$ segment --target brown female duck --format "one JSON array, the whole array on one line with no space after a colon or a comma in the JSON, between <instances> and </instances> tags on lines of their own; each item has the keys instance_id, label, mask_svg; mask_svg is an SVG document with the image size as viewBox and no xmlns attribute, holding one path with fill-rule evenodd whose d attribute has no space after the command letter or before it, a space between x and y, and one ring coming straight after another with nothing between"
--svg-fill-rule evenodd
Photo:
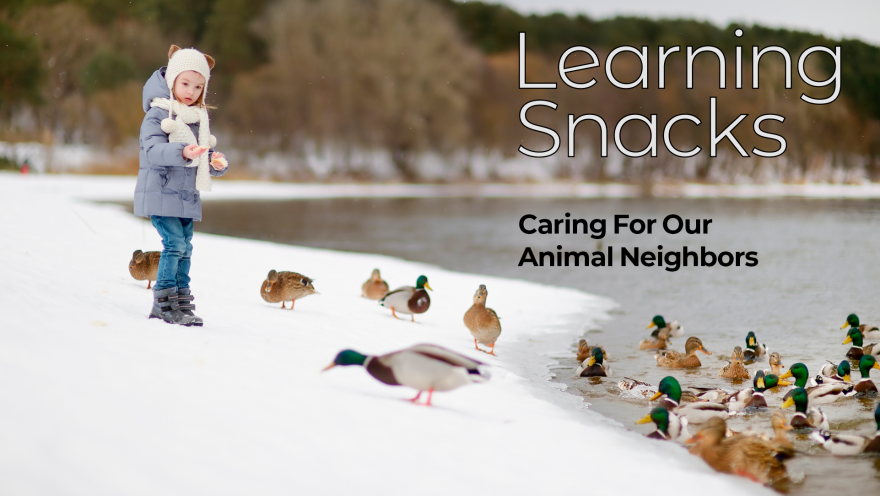
<instances>
[{"instance_id":1,"label":"brown female duck","mask_svg":"<svg viewBox=\"0 0 880 496\"><path fill-rule=\"evenodd\" d=\"M389 287L386 281L381 278L379 269L374 269L372 272L371 278L362 284L362 297L363 297L373 300L380 300L389 291Z\"/></svg>"},{"instance_id":2,"label":"brown female duck","mask_svg":"<svg viewBox=\"0 0 880 496\"><path fill-rule=\"evenodd\" d=\"M578 349L577 360L582 362L590 357L592 350L593 346L589 345L586 339L580 339L578 343ZM604 359L608 360L609 359L608 355L605 350L604 347L597 345L602 352Z\"/></svg>"},{"instance_id":3,"label":"brown female duck","mask_svg":"<svg viewBox=\"0 0 880 496\"><path fill-rule=\"evenodd\" d=\"M466 326L474 338L475 349L482 351L478 346L477 343L483 344L487 346L491 346L491 350L488 354L495 356L494 349L495 343L501 332L501 327L499 318L494 310L486 307L486 301L488 294L487 289L485 285L480 285L473 298L473 304L466 312L463 319Z\"/></svg>"},{"instance_id":4,"label":"brown female duck","mask_svg":"<svg viewBox=\"0 0 880 496\"><path fill-rule=\"evenodd\" d=\"M696 354L697 350L711 356L711 353L704 349L701 340L696 337L692 337L687 340L685 347L686 350L685 355L679 352L668 350L664 351L662 350L655 356L658 366L669 368L691 368L700 367L701 363Z\"/></svg>"},{"instance_id":5,"label":"brown female duck","mask_svg":"<svg viewBox=\"0 0 880 496\"><path fill-rule=\"evenodd\" d=\"M667 328L662 328L656 337L643 340L639 343L639 350L666 349L668 342L669 334Z\"/></svg>"},{"instance_id":6,"label":"brown female duck","mask_svg":"<svg viewBox=\"0 0 880 496\"><path fill-rule=\"evenodd\" d=\"M743 353L741 347L736 346L731 357L731 362L722 367L718 374L718 377L736 379L743 379L747 380L751 378L750 374L743 364Z\"/></svg>"},{"instance_id":7,"label":"brown female duck","mask_svg":"<svg viewBox=\"0 0 880 496\"><path fill-rule=\"evenodd\" d=\"M293 310L295 300L317 293L313 285L314 280L301 274L295 272L271 270L268 274L266 279L261 286L260 294L264 301L271 303L282 302L282 308L285 308L285 301L291 301L291 305L290 310Z\"/></svg>"},{"instance_id":8,"label":"brown female duck","mask_svg":"<svg viewBox=\"0 0 880 496\"><path fill-rule=\"evenodd\" d=\"M151 282L157 279L157 272L161 254L162 253L158 251L143 252L136 249L129 264L130 275L137 281L148 280L148 284L147 289L151 289Z\"/></svg>"},{"instance_id":9,"label":"brown female duck","mask_svg":"<svg viewBox=\"0 0 880 496\"><path fill-rule=\"evenodd\" d=\"M759 437L742 435L729 437L725 437L727 431L725 419L716 417L709 420L704 428L688 442L697 443L691 448L691 452L703 458L711 467L720 472L742 476L763 484L779 481L787 477L786 468L782 461L790 456L787 449L778 445L772 441L767 441Z\"/></svg>"}]
</instances>

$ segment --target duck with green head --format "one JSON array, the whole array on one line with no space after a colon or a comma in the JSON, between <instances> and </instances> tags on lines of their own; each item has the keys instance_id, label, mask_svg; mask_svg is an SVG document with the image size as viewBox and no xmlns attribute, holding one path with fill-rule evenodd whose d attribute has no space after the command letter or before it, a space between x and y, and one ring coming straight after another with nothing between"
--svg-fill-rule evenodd
<instances>
[{"instance_id":1,"label":"duck with green head","mask_svg":"<svg viewBox=\"0 0 880 496\"><path fill-rule=\"evenodd\" d=\"M658 391L649 401L661 400L658 404L659 407L667 409L676 413L680 416L685 416L692 423L696 424L703 423L714 417L718 417L726 419L729 416L727 406L715 402L703 401L681 404L682 396L682 389L678 380L671 376L667 376L661 380L658 387Z\"/></svg>"},{"instance_id":2,"label":"duck with green head","mask_svg":"<svg viewBox=\"0 0 880 496\"><path fill-rule=\"evenodd\" d=\"M742 390L730 396L724 400L728 407L729 411L733 412L742 410L746 408L765 408L768 406L764 394L765 391L779 385L779 378L772 374L766 376L763 371L759 369L753 379L753 386Z\"/></svg>"},{"instance_id":3,"label":"duck with green head","mask_svg":"<svg viewBox=\"0 0 880 496\"><path fill-rule=\"evenodd\" d=\"M861 374L861 379L855 386L855 391L860 395L877 395L878 389L874 383L870 378L870 372L872 368L876 369L880 369L880 363L871 355L863 355L859 362L859 370Z\"/></svg>"},{"instance_id":4,"label":"duck with green head","mask_svg":"<svg viewBox=\"0 0 880 496\"><path fill-rule=\"evenodd\" d=\"M668 324L665 320L664 317L660 315L655 315L651 322L647 327L648 330L656 326L656 329L652 332L651 337L657 338L662 330L666 329L668 337L680 337L684 335L683 328L676 320Z\"/></svg>"},{"instance_id":5,"label":"duck with green head","mask_svg":"<svg viewBox=\"0 0 880 496\"><path fill-rule=\"evenodd\" d=\"M845 344L852 343L853 346L846 352L846 357L856 360L858 360L864 355L880 355L880 345L872 344L864 345L863 340L864 336L858 328L854 327L849 329L847 336L841 344Z\"/></svg>"},{"instance_id":6,"label":"duck with green head","mask_svg":"<svg viewBox=\"0 0 880 496\"><path fill-rule=\"evenodd\" d=\"M861 324L859 317L855 314L850 314L847 318L846 322L841 326L841 330L849 326L852 328L858 328L865 339L880 339L880 327L870 324Z\"/></svg>"},{"instance_id":7,"label":"duck with green head","mask_svg":"<svg viewBox=\"0 0 880 496\"><path fill-rule=\"evenodd\" d=\"M827 418L821 410L815 407L809 407L808 393L804 388L796 387L792 392L791 396L783 403L782 408L788 408L794 405L797 411L790 422L791 427L797 429L819 429L826 430L830 427Z\"/></svg>"},{"instance_id":8,"label":"duck with green head","mask_svg":"<svg viewBox=\"0 0 880 496\"><path fill-rule=\"evenodd\" d=\"M430 306L430 298L426 290L432 290L429 284L426 276L422 275L417 278L416 287L410 286L403 286L389 292L380 300L380 304L386 308L390 308L394 317L399 318L395 313L407 314L411 314L411 319L414 323L414 314L421 314L426 312Z\"/></svg>"},{"instance_id":9,"label":"duck with green head","mask_svg":"<svg viewBox=\"0 0 880 496\"><path fill-rule=\"evenodd\" d=\"M835 366L832 361L822 367L821 373L816 376L813 381L817 384L826 384L834 382L851 382L851 368L849 360L843 360L837 365Z\"/></svg>"},{"instance_id":10,"label":"duck with green head","mask_svg":"<svg viewBox=\"0 0 880 496\"><path fill-rule=\"evenodd\" d=\"M590 357L583 361L576 371L577 376L582 377L606 377L611 375L610 368L603 363L604 357L601 347L593 347Z\"/></svg>"},{"instance_id":11,"label":"duck with green head","mask_svg":"<svg viewBox=\"0 0 880 496\"><path fill-rule=\"evenodd\" d=\"M780 377L781 380L792 376L796 379L795 384L795 388L804 388L808 394L809 400L811 404L816 405L832 403L842 398L855 395L853 385L845 382L835 382L808 387L809 373L808 369L805 364L799 362L792 365L787 372ZM786 400L791 396L792 391L789 391L783 399Z\"/></svg>"},{"instance_id":12,"label":"duck with green head","mask_svg":"<svg viewBox=\"0 0 880 496\"><path fill-rule=\"evenodd\" d=\"M650 422L654 422L657 429L646 437L661 440L670 440L683 443L691 437L687 429L688 422L686 418L671 412L665 408L661 407L654 407L649 414L636 422L638 424L645 424Z\"/></svg>"},{"instance_id":13,"label":"duck with green head","mask_svg":"<svg viewBox=\"0 0 880 496\"><path fill-rule=\"evenodd\" d=\"M744 363L749 364L754 363L759 358L767 354L767 349L766 345L758 343L754 332L749 331L746 337L746 349L743 351Z\"/></svg>"},{"instance_id":14,"label":"duck with green head","mask_svg":"<svg viewBox=\"0 0 880 496\"><path fill-rule=\"evenodd\" d=\"M363 366L369 374L382 383L393 386L407 386L416 389L419 394L410 401L416 402L424 391L429 392L426 405L430 406L433 391L447 391L472 383L485 381L489 378L488 374L483 368L483 363L439 346L428 344L422 344L379 356L364 355L354 350L344 350L338 353L332 363L322 370L326 371L338 366Z\"/></svg>"},{"instance_id":15,"label":"duck with green head","mask_svg":"<svg viewBox=\"0 0 880 496\"><path fill-rule=\"evenodd\" d=\"M822 445L825 449L838 456L854 456L863 453L880 453L880 404L878 404L874 414L874 419L878 430L869 436L849 435L844 434L832 435L828 430L816 431L811 434L811 437Z\"/></svg>"}]
</instances>

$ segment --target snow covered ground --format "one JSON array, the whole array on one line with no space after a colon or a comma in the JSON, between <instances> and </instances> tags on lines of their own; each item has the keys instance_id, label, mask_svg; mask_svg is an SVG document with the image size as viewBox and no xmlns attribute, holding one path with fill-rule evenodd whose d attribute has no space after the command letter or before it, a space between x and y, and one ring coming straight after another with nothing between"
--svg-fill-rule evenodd
<instances>
[{"instance_id":1,"label":"snow covered ground","mask_svg":"<svg viewBox=\"0 0 880 496\"><path fill-rule=\"evenodd\" d=\"M152 227L116 206L92 204L82 198L108 199L133 190L133 179L0 174L0 477L0 495L124 495L524 494L696 494L771 494L747 480L717 474L676 445L649 440L587 410L582 401L549 382L550 351L566 350L586 324L602 319L611 302L581 292L520 281L457 273L383 256L334 252L196 233L192 285L204 328L186 328L146 319L152 293L128 275L127 264L134 249L160 250L160 240ZM434 396L435 407L419 407L405 401L414 391L384 386L356 366L319 372L344 347L377 355L420 342L437 343L492 364L491 381ZM377 266L392 286L412 284L424 273L434 289L431 309L414 323L394 320L386 309L359 297L360 285ZM461 320L479 283L488 285L489 303L502 317L503 333L496 348L498 359L478 352ZM270 269L299 271L314 278L321 294L298 301L293 312L262 302L257 287ZM274 185L216 183L216 197L240 187L261 198L272 194Z\"/></svg>"}]
</instances>

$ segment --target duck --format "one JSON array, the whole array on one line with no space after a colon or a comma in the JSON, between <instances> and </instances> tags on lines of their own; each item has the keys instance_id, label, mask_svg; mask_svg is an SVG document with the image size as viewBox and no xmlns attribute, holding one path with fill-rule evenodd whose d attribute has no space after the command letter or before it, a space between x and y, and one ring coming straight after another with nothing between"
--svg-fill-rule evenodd
<instances>
[{"instance_id":1,"label":"duck","mask_svg":"<svg viewBox=\"0 0 880 496\"><path fill-rule=\"evenodd\" d=\"M795 405L796 411L790 422L790 426L795 429L814 429L829 430L829 425L828 420L825 414L819 408L813 407L808 407L808 392L803 388L797 387L792 391L792 395L784 401L781 408L785 409Z\"/></svg>"},{"instance_id":2,"label":"duck","mask_svg":"<svg viewBox=\"0 0 880 496\"><path fill-rule=\"evenodd\" d=\"M380 271L378 268L372 270L371 278L362 284L362 297L373 300L379 300L389 291L389 287L386 281L381 278Z\"/></svg>"},{"instance_id":3,"label":"duck","mask_svg":"<svg viewBox=\"0 0 880 496\"><path fill-rule=\"evenodd\" d=\"M694 368L702 365L699 359L696 355L696 351L701 351L707 355L711 355L710 351L705 350L700 339L696 337L690 337L685 344L686 353L682 354L674 351L662 351L655 356L658 366L669 368Z\"/></svg>"},{"instance_id":4,"label":"duck","mask_svg":"<svg viewBox=\"0 0 880 496\"><path fill-rule=\"evenodd\" d=\"M648 330L655 326L657 327L652 333L652 337L658 337L661 330L666 329L668 337L680 337L684 335L683 327L676 321L667 324L662 315L655 315L651 322L647 327Z\"/></svg>"},{"instance_id":5,"label":"duck","mask_svg":"<svg viewBox=\"0 0 880 496\"><path fill-rule=\"evenodd\" d=\"M864 355L880 355L880 345L876 344L863 345L863 339L864 337L858 328L853 327L848 332L847 336L841 344L847 344L851 342L853 345L846 354L846 357L851 359L858 360Z\"/></svg>"},{"instance_id":6,"label":"duck","mask_svg":"<svg viewBox=\"0 0 880 496\"><path fill-rule=\"evenodd\" d=\"M651 384L627 377L623 377L625 378L617 383L618 387L623 395L639 398L648 398L656 394L658 387ZM698 395L709 389L707 388L699 391L695 391L691 388L687 389L682 389L680 403L688 403L698 401Z\"/></svg>"},{"instance_id":7,"label":"duck","mask_svg":"<svg viewBox=\"0 0 880 496\"><path fill-rule=\"evenodd\" d=\"M843 360L836 367L832 361L822 367L820 374L813 379L813 385L827 384L833 382L851 382L851 367L848 360Z\"/></svg>"},{"instance_id":8,"label":"duck","mask_svg":"<svg viewBox=\"0 0 880 496\"><path fill-rule=\"evenodd\" d=\"M809 387L807 387L807 382L809 378L809 372L807 366L799 362L792 365L787 372L780 377L780 379L785 379L789 377L795 377L795 388L805 388L811 404L816 405L832 403L842 398L852 396L856 394L853 385L845 382L837 382ZM789 391L782 399L787 400L791 395L793 391Z\"/></svg>"},{"instance_id":9,"label":"duck","mask_svg":"<svg viewBox=\"0 0 880 496\"><path fill-rule=\"evenodd\" d=\"M880 339L880 327L870 324L861 324L859 318L856 314L850 314L847 318L845 323L841 327L840 329L844 329L848 326L859 329L865 339Z\"/></svg>"},{"instance_id":10,"label":"duck","mask_svg":"<svg viewBox=\"0 0 880 496\"><path fill-rule=\"evenodd\" d=\"M810 436L835 456L853 456L865 453L880 453L880 404L879 402L874 415L875 422L878 430L871 435L867 436L841 434L833 435L827 430L815 431Z\"/></svg>"},{"instance_id":11,"label":"duck","mask_svg":"<svg viewBox=\"0 0 880 496\"><path fill-rule=\"evenodd\" d=\"M658 391L649 401L661 400L657 406L668 409L681 416L686 416L690 423L698 424L703 423L714 417L721 417L726 419L729 415L727 406L718 403L706 401L700 401L684 404L682 404L682 390L679 381L670 375L661 380L658 387Z\"/></svg>"},{"instance_id":12,"label":"duck","mask_svg":"<svg viewBox=\"0 0 880 496\"><path fill-rule=\"evenodd\" d=\"M587 359L591 356L592 350L593 347L588 344L587 340L582 338L578 343L578 349L577 360L581 362ZM603 360L610 360L609 356L605 350L603 346L597 346L601 349L603 356Z\"/></svg>"},{"instance_id":13,"label":"duck","mask_svg":"<svg viewBox=\"0 0 880 496\"><path fill-rule=\"evenodd\" d=\"M768 484L785 479L788 475L783 461L791 456L788 450L760 437L743 435L726 437L727 429L725 418L712 418L687 444L694 444L690 452L701 457L709 465L717 471L746 477L762 484Z\"/></svg>"},{"instance_id":14,"label":"duck","mask_svg":"<svg viewBox=\"0 0 880 496\"><path fill-rule=\"evenodd\" d=\"M293 310L295 301L317 293L313 284L314 280L306 276L295 272L271 270L262 284L260 293L263 300L269 303L274 303L281 302L284 310L286 301L291 301L291 305L290 310Z\"/></svg>"},{"instance_id":15,"label":"duck","mask_svg":"<svg viewBox=\"0 0 880 496\"><path fill-rule=\"evenodd\" d=\"M744 357L744 363L749 364L753 363L759 358L767 354L767 349L766 345L758 343L754 332L750 331L746 337L746 342L747 346L743 353Z\"/></svg>"},{"instance_id":16,"label":"duck","mask_svg":"<svg viewBox=\"0 0 880 496\"><path fill-rule=\"evenodd\" d=\"M873 368L880 369L880 363L871 355L863 355L859 362L859 370L861 375L861 379L854 387L855 391L859 396L868 395L873 395L877 394L878 390L875 384L870 378L870 370Z\"/></svg>"},{"instance_id":17,"label":"duck","mask_svg":"<svg viewBox=\"0 0 880 496\"><path fill-rule=\"evenodd\" d=\"M795 454L794 446L788 436L788 432L792 430L792 426L788 425L784 416L781 411L775 411L772 416L771 423L774 433L774 437L771 442L780 450L780 455L786 458L792 458Z\"/></svg>"},{"instance_id":18,"label":"duck","mask_svg":"<svg viewBox=\"0 0 880 496\"><path fill-rule=\"evenodd\" d=\"M726 365L722 367L718 374L718 377L736 379L750 379L751 377L747 369L743 365L743 353L741 347L737 346L734 349L730 362Z\"/></svg>"},{"instance_id":19,"label":"duck","mask_svg":"<svg viewBox=\"0 0 880 496\"><path fill-rule=\"evenodd\" d=\"M666 349L668 342L668 330L664 328L659 333L657 337L647 339L643 340L639 343L639 350Z\"/></svg>"},{"instance_id":20,"label":"duck","mask_svg":"<svg viewBox=\"0 0 880 496\"><path fill-rule=\"evenodd\" d=\"M129 264L129 270L131 275L134 279L139 281L148 280L148 284L147 289L151 289L151 284L153 280L157 280L157 274L159 263L161 256L161 252L157 251L152 251L144 252L140 250L133 251L132 259Z\"/></svg>"},{"instance_id":21,"label":"duck","mask_svg":"<svg viewBox=\"0 0 880 496\"><path fill-rule=\"evenodd\" d=\"M406 386L416 389L418 393L415 398L409 400L416 404L424 391L428 393L425 405L431 406L433 391L448 391L473 383L484 382L490 378L484 363L442 347L431 344L419 344L411 347L377 356L365 355L350 349L340 351L331 364L324 368L323 373L337 366L362 366L375 379L385 384L393 386Z\"/></svg>"},{"instance_id":22,"label":"duck","mask_svg":"<svg viewBox=\"0 0 880 496\"><path fill-rule=\"evenodd\" d=\"M782 374L782 368L785 367L781 362L781 355L777 352L771 352L768 359L770 368L764 370L765 375L768 374L773 374L779 376Z\"/></svg>"},{"instance_id":23,"label":"duck","mask_svg":"<svg viewBox=\"0 0 880 496\"><path fill-rule=\"evenodd\" d=\"M728 407L728 411L735 412L748 408L765 408L768 406L763 392L768 388L767 376L760 369L753 379L753 386L742 390L730 396L723 401ZM770 384L775 386L777 381L771 379Z\"/></svg>"},{"instance_id":24,"label":"duck","mask_svg":"<svg viewBox=\"0 0 880 496\"><path fill-rule=\"evenodd\" d=\"M686 417L680 416L662 407L654 407L649 414L637 421L636 424L645 424L650 422L654 422L657 430L646 436L651 439L668 440L683 443L692 437L687 428L688 422Z\"/></svg>"},{"instance_id":25,"label":"duck","mask_svg":"<svg viewBox=\"0 0 880 496\"><path fill-rule=\"evenodd\" d=\"M601 348L597 347L594 347L591 352L591 356L582 362L576 371L577 376L582 377L606 377L611 375L611 369L603 363L603 354Z\"/></svg>"},{"instance_id":26,"label":"duck","mask_svg":"<svg viewBox=\"0 0 880 496\"><path fill-rule=\"evenodd\" d=\"M414 314L420 314L426 312L430 306L430 298L426 290L433 290L428 283L427 276L420 275L416 282L416 286L402 286L388 293L380 300L380 304L386 308L390 308L394 317L399 318L394 311L404 314L410 314L414 323Z\"/></svg>"},{"instance_id":27,"label":"duck","mask_svg":"<svg viewBox=\"0 0 880 496\"><path fill-rule=\"evenodd\" d=\"M463 318L465 326L468 328L474 340L474 345L477 350L484 351L479 348L478 343L491 347L491 351L486 353L495 356L494 349L496 341L502 332L499 318L494 310L486 307L486 301L488 294L487 289L485 285L480 285L474 295L473 300L473 305L468 309Z\"/></svg>"}]
</instances>

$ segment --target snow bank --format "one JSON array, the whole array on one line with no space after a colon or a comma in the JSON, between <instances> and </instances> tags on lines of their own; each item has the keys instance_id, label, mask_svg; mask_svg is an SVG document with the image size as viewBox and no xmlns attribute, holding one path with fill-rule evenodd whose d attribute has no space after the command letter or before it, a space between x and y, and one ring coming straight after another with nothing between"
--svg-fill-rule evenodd
<instances>
[{"instance_id":1,"label":"snow bank","mask_svg":"<svg viewBox=\"0 0 880 496\"><path fill-rule=\"evenodd\" d=\"M128 275L127 264L134 249L159 250L160 240L150 225L115 206L80 202L73 197L108 198L118 193L119 179L1 175L0 180L0 275L0 398L0 494L142 495L205 494L561 494L600 493L703 494L708 486L723 494L753 494L767 491L745 480L716 474L676 445L648 440L584 409L581 399L563 392L547 380L552 359L536 350L573 341L580 324L601 316L609 302L580 292L519 281L456 273L388 257L334 252L196 233L192 286L204 328L186 328L146 319L152 293ZM435 395L433 409L407 403L413 391L382 385L356 366L318 373L343 347L374 355L421 342L438 343L493 365L490 382ZM393 286L413 283L419 274L427 274L434 289L432 308L413 323L395 320L374 302L359 298L359 286L376 266ZM504 330L493 357L473 351L473 342L461 320L479 283L489 286L489 304L501 315ZM314 278L321 294L298 301L293 312L264 303L256 292L269 269L296 270Z\"/></svg>"}]
</instances>

